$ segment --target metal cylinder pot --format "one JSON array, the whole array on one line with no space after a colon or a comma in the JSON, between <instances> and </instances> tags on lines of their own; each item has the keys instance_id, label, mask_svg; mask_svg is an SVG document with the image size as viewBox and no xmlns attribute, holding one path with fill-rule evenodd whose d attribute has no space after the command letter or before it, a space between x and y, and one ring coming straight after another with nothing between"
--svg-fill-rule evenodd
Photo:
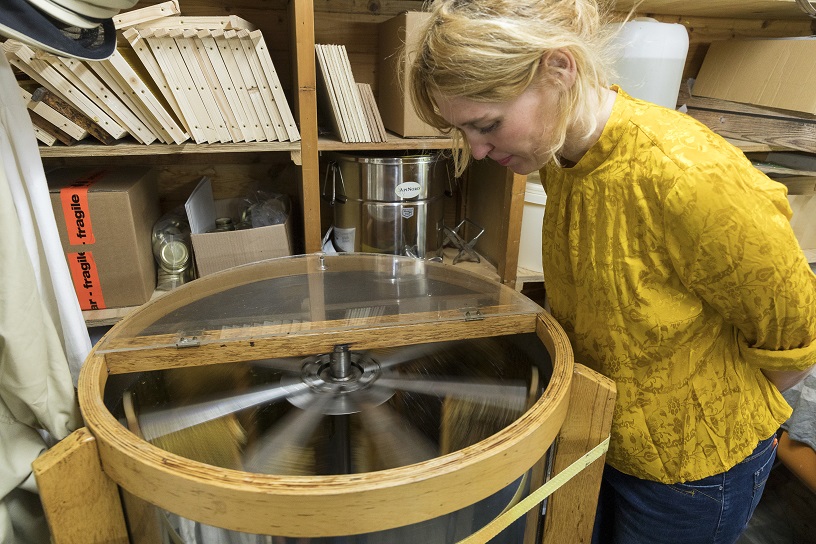
<instances>
[{"instance_id":1,"label":"metal cylinder pot","mask_svg":"<svg viewBox=\"0 0 816 544\"><path fill-rule=\"evenodd\" d=\"M356 154L326 153L327 160L323 196L332 203L334 210L334 244L339 251L378 253L410 256L420 258L435 254L443 242L443 198L451 183L449 161L439 154L409 154L397 157L392 150L386 154L372 152Z\"/></svg>"}]
</instances>

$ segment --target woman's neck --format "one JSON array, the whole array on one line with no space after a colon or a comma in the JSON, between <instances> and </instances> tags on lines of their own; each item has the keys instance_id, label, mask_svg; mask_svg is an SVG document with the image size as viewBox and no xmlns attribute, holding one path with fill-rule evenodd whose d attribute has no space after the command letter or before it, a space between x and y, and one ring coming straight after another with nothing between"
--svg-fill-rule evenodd
<instances>
[{"instance_id":1,"label":"woman's neck","mask_svg":"<svg viewBox=\"0 0 816 544\"><path fill-rule=\"evenodd\" d=\"M600 138L605 126L611 115L617 93L610 89L603 89L601 104L595 114L596 125L594 131L588 137L582 138L571 136L569 131L566 141L561 151L561 157L568 163L577 164L584 155Z\"/></svg>"}]
</instances>

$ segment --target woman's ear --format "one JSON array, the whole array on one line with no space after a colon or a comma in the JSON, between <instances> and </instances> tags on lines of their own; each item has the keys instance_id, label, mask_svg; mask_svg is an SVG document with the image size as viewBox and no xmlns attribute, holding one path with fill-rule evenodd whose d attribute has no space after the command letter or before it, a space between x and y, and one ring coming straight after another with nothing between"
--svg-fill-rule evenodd
<instances>
[{"instance_id":1,"label":"woman's ear","mask_svg":"<svg viewBox=\"0 0 816 544\"><path fill-rule=\"evenodd\" d=\"M542 59L541 66L545 67L545 72L558 81L567 89L571 88L576 79L577 73L577 68L575 59L571 52L567 50L557 49L546 53Z\"/></svg>"}]
</instances>

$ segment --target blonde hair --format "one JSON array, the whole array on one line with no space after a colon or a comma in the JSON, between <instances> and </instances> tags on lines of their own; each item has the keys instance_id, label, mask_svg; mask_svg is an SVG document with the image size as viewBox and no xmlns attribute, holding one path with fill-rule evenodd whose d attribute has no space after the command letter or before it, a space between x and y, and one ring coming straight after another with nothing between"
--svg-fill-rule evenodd
<instances>
[{"instance_id":1,"label":"blonde hair","mask_svg":"<svg viewBox=\"0 0 816 544\"><path fill-rule=\"evenodd\" d=\"M462 133L440 116L433 93L483 102L504 102L516 98L532 84L553 84L561 87L560 100L551 149L543 150L544 156L558 162L558 152L564 144L568 128L578 129L585 138L597 128L594 114L601 101L602 89L608 86L613 53L611 43L612 33L604 23L605 13L594 0L437 0L428 5L431 15L419 32L420 36L414 53L404 50L409 68L407 89L419 117L428 124L452 135L456 175L462 174L471 156L471 151ZM554 50L570 51L576 62L576 80L571 87L565 88L555 73L559 68L541 62Z\"/></svg>"}]
</instances>

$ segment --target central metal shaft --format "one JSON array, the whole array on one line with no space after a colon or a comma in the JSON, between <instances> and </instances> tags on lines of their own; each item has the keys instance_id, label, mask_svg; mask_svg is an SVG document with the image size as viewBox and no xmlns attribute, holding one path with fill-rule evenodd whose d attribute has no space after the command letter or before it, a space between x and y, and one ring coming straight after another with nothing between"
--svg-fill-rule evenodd
<instances>
[{"instance_id":1,"label":"central metal shaft","mask_svg":"<svg viewBox=\"0 0 816 544\"><path fill-rule=\"evenodd\" d=\"M330 366L331 378L337 381L344 381L349 379L351 371L351 356L348 345L344 344L336 346L330 356Z\"/></svg>"}]
</instances>

